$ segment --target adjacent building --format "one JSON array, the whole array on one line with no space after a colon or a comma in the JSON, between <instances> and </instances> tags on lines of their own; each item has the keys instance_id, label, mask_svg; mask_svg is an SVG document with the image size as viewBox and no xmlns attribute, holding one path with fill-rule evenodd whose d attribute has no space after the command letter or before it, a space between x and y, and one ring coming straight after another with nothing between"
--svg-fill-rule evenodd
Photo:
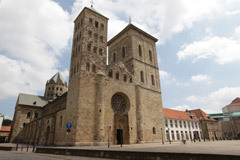
<instances>
[{"instance_id":1,"label":"adjacent building","mask_svg":"<svg viewBox=\"0 0 240 160\"><path fill-rule=\"evenodd\" d=\"M157 39L139 28L132 24L128 24L124 29L109 41L107 41L108 23L108 18L98 12L92 7L91 8L85 7L78 16L74 22L74 28L68 91L66 83L59 73L52 78L47 82L44 96L39 96L23 94L19 94L15 110L11 134L11 142L15 142L18 138L23 142L32 143L36 140L37 144L53 145L51 144L62 145L66 144L66 123L72 123L71 133L68 136L69 145L105 145L108 141L108 135L110 135L110 143L115 144L123 143L124 144L154 142L160 142L164 136L162 133L165 128L164 124L162 106L162 101L156 45Z\"/></svg>"},{"instance_id":2,"label":"adjacent building","mask_svg":"<svg viewBox=\"0 0 240 160\"><path fill-rule=\"evenodd\" d=\"M170 141L187 140L201 140L202 138L202 131L199 119L198 118L195 114L187 111L180 111L172 109L164 108L163 109L164 116L165 122L165 126L166 140Z\"/></svg>"}]
</instances>

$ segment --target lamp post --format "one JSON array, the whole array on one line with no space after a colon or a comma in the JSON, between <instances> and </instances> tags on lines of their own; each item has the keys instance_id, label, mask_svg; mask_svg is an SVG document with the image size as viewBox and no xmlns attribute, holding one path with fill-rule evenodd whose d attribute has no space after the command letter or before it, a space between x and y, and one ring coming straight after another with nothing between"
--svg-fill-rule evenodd
<instances>
[{"instance_id":1,"label":"lamp post","mask_svg":"<svg viewBox=\"0 0 240 160\"><path fill-rule=\"evenodd\" d=\"M108 128L108 148L110 148L110 134L111 126L106 127Z\"/></svg>"},{"instance_id":2,"label":"lamp post","mask_svg":"<svg viewBox=\"0 0 240 160\"><path fill-rule=\"evenodd\" d=\"M18 138L16 148L16 152L18 150L19 140L23 126L19 126L20 130L19 135L18 133Z\"/></svg>"},{"instance_id":3,"label":"lamp post","mask_svg":"<svg viewBox=\"0 0 240 160\"><path fill-rule=\"evenodd\" d=\"M168 127L168 132L169 144L171 144L170 133L170 129Z\"/></svg>"},{"instance_id":4,"label":"lamp post","mask_svg":"<svg viewBox=\"0 0 240 160\"><path fill-rule=\"evenodd\" d=\"M163 135L163 128L161 128L162 140L162 144L164 144Z\"/></svg>"}]
</instances>

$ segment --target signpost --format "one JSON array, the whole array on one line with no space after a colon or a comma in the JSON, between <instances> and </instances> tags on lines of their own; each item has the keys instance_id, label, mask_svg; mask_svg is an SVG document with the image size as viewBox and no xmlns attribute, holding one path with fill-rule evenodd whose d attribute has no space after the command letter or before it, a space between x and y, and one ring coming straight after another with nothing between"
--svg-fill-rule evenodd
<instances>
[{"instance_id":1,"label":"signpost","mask_svg":"<svg viewBox=\"0 0 240 160\"><path fill-rule=\"evenodd\" d=\"M66 126L67 130L66 135L66 144L67 142L66 147L66 154L67 156L68 144L68 135L69 135L71 131L70 127L71 129L72 125L71 123L67 123Z\"/></svg>"}]
</instances>

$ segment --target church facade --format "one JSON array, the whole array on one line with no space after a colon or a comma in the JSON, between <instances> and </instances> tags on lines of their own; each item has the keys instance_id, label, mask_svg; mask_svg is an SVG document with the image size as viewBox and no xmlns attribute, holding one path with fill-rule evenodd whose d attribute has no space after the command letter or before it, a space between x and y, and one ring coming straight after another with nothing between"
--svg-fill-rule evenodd
<instances>
[{"instance_id":1,"label":"church facade","mask_svg":"<svg viewBox=\"0 0 240 160\"><path fill-rule=\"evenodd\" d=\"M20 94L16 106L10 140L12 143L19 138L22 142L31 143L35 142L41 145L62 145L66 144L66 123L72 123L71 131L68 135L68 141L69 145L103 145L107 143L109 136L111 144L117 144L121 143L125 144L155 142L160 142L164 135L164 124L162 106L162 100L156 46L157 39L132 24L127 25L124 29L109 41L107 41L108 18L99 13L93 7L89 8L85 7L78 16L74 22L74 29L68 90L69 91L65 92L67 87L65 82L59 73L49 80L47 83L44 97L36 96L42 100L36 103L40 106L33 105L34 102L29 102L28 105L19 104ZM31 113L38 113L38 116L33 116L26 120L28 112L27 109L33 110ZM62 92L57 92L55 87L62 88ZM25 123L23 128L19 127ZM50 87L50 81L52 82Z\"/></svg>"}]
</instances>

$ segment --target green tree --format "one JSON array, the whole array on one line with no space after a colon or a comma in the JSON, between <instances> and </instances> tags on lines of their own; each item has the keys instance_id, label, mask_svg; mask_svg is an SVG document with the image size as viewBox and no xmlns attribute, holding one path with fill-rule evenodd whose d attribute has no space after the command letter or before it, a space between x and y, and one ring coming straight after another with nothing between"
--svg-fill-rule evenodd
<instances>
[{"instance_id":1,"label":"green tree","mask_svg":"<svg viewBox=\"0 0 240 160\"><path fill-rule=\"evenodd\" d=\"M10 126L12 122L12 120L8 119L4 119L2 125L3 126Z\"/></svg>"}]
</instances>

